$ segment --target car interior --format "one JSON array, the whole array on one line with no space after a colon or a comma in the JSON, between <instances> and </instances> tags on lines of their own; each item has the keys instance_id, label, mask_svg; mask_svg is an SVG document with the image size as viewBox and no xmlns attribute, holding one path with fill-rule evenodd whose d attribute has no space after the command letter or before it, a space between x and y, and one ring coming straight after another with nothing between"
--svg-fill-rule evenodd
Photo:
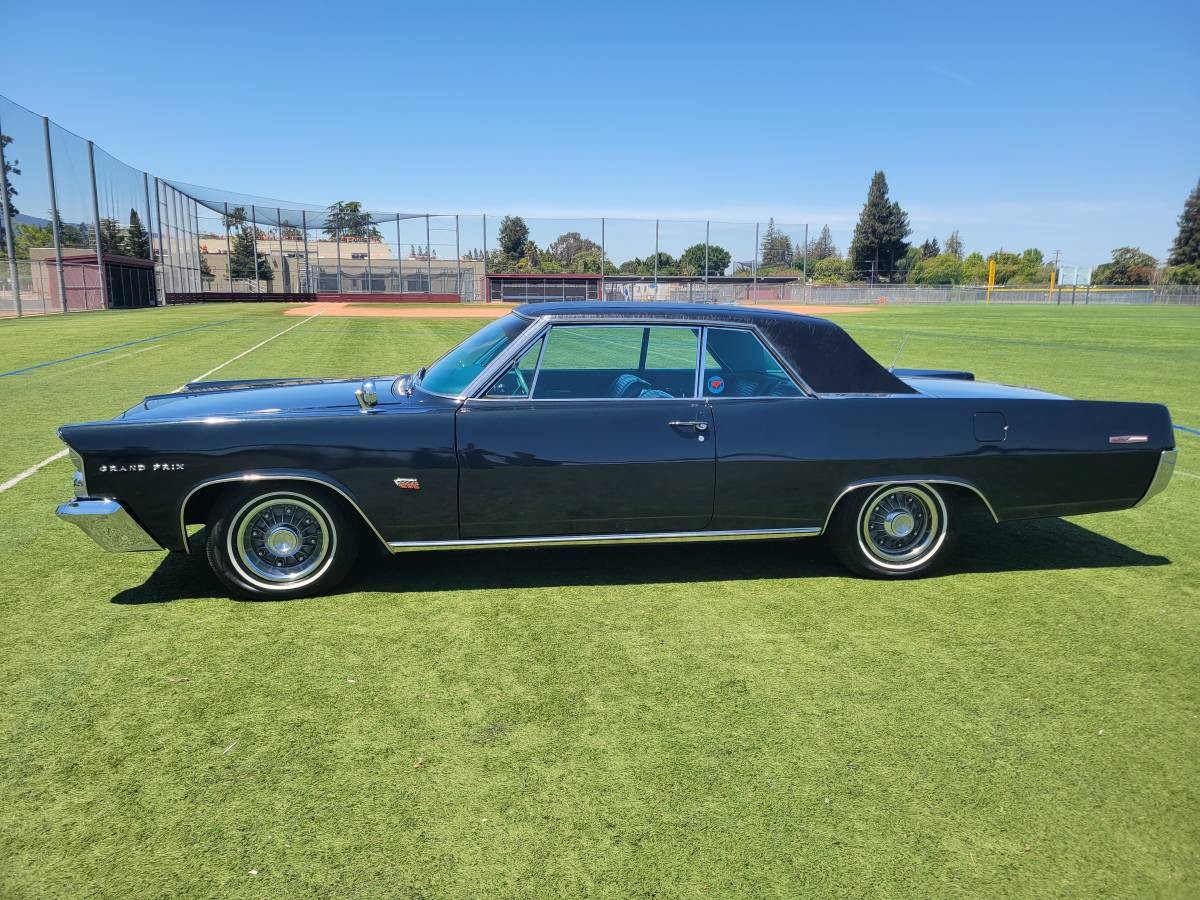
<instances>
[{"instance_id":1,"label":"car interior","mask_svg":"<svg viewBox=\"0 0 1200 900\"><path fill-rule=\"evenodd\" d=\"M493 398L531 397L535 399L649 399L692 398L695 392L695 363L700 337L698 328L683 326L556 325L533 345L485 394ZM705 397L775 397L798 396L802 393L754 333L743 329L710 327L707 331L703 389Z\"/></svg>"}]
</instances>

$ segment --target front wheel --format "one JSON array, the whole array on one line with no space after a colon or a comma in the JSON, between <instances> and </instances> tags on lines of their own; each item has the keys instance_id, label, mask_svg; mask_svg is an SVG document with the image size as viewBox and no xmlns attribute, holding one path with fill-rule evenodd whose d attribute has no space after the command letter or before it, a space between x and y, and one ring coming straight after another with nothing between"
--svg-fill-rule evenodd
<instances>
[{"instance_id":1,"label":"front wheel","mask_svg":"<svg viewBox=\"0 0 1200 900\"><path fill-rule=\"evenodd\" d=\"M347 518L342 501L326 489L306 485L304 489L249 487L229 493L216 504L208 525L207 556L214 573L235 595L264 599L286 599L323 593L333 588L346 574L357 555L357 530Z\"/></svg>"},{"instance_id":2,"label":"front wheel","mask_svg":"<svg viewBox=\"0 0 1200 900\"><path fill-rule=\"evenodd\" d=\"M951 535L949 504L935 488L927 484L894 484L852 493L841 500L830 522L830 540L833 551L847 568L858 574L878 578L905 578L923 574L943 558Z\"/></svg>"}]
</instances>

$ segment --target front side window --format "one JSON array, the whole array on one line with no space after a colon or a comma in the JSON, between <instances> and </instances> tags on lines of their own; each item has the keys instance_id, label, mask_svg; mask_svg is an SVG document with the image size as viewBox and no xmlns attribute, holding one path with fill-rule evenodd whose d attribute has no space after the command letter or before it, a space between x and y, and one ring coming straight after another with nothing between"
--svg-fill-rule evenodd
<instances>
[{"instance_id":1,"label":"front side window","mask_svg":"<svg viewBox=\"0 0 1200 900\"><path fill-rule=\"evenodd\" d=\"M747 330L711 327L706 332L703 391L705 397L779 397L802 396L803 393L754 333Z\"/></svg>"},{"instance_id":2,"label":"front side window","mask_svg":"<svg viewBox=\"0 0 1200 900\"><path fill-rule=\"evenodd\" d=\"M535 399L655 399L688 398L694 396L696 365L699 347L699 328L662 325L556 325L526 353L486 392L488 397L531 397Z\"/></svg>"},{"instance_id":3,"label":"front side window","mask_svg":"<svg viewBox=\"0 0 1200 900\"><path fill-rule=\"evenodd\" d=\"M450 396L457 396L531 324L531 320L515 315L508 315L489 324L468 338L429 367L419 382L421 388L429 392Z\"/></svg>"}]
</instances>

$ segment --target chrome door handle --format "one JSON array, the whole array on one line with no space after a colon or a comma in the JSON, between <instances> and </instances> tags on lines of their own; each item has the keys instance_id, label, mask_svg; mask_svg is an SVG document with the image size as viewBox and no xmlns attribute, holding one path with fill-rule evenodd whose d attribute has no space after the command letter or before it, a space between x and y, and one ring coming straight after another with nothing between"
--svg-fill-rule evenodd
<instances>
[{"instance_id":1,"label":"chrome door handle","mask_svg":"<svg viewBox=\"0 0 1200 900\"><path fill-rule=\"evenodd\" d=\"M667 424L671 427L692 427L699 431L705 431L708 427L708 423L701 421L671 421Z\"/></svg>"}]
</instances>

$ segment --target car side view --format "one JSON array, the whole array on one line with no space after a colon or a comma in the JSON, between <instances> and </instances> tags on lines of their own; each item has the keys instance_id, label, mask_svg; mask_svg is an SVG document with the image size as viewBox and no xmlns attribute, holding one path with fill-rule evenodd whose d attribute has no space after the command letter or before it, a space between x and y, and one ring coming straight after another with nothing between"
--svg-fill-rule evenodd
<instances>
[{"instance_id":1,"label":"car side view","mask_svg":"<svg viewBox=\"0 0 1200 900\"><path fill-rule=\"evenodd\" d=\"M1176 457L1170 413L1158 404L1074 400L1041 391L976 381L969 372L884 368L832 322L787 312L734 306L630 303L546 303L525 306L493 321L432 364L413 374L348 380L292 378L193 383L178 393L151 396L114 420L62 426L59 432L76 465L76 497L56 511L108 550L189 550L188 525L207 524L207 559L227 590L242 596L283 598L329 592L350 569L362 541L376 541L392 552L627 542L774 539L826 536L835 555L854 573L893 579L924 574L944 558L966 512L974 507L996 522L1117 510L1141 505L1168 485Z\"/></svg>"}]
</instances>

